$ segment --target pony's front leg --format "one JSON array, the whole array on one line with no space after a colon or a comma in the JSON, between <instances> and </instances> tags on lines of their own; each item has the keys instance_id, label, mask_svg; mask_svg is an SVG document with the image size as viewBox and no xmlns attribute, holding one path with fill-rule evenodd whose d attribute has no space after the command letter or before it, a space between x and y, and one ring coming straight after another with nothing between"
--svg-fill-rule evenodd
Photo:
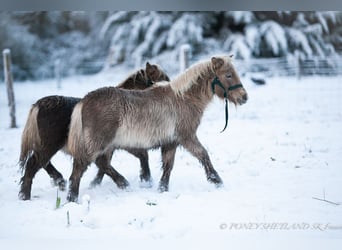
<instances>
[{"instance_id":1,"label":"pony's front leg","mask_svg":"<svg viewBox=\"0 0 342 250\"><path fill-rule=\"evenodd\" d=\"M183 147L189 151L193 156L197 158L204 167L206 175L208 181L213 183L217 185L217 186L221 186L223 183L220 177L216 171L213 167L206 149L203 146L199 141L197 137L198 136L196 136L192 138L187 140L182 143Z\"/></svg>"},{"instance_id":2,"label":"pony's front leg","mask_svg":"<svg viewBox=\"0 0 342 250\"><path fill-rule=\"evenodd\" d=\"M68 194L67 199L69 202L77 202L79 193L79 190L80 180L84 172L86 171L87 167L90 164L85 163L80 160L74 159L73 164L73 170L71 175L69 179L69 190Z\"/></svg>"},{"instance_id":3,"label":"pony's front leg","mask_svg":"<svg viewBox=\"0 0 342 250\"><path fill-rule=\"evenodd\" d=\"M169 187L169 180L170 176L174 163L175 155L178 144L168 144L170 145L165 145L161 147L162 161L162 165L163 173L160 181L158 191L163 192L168 191Z\"/></svg>"},{"instance_id":4,"label":"pony's front leg","mask_svg":"<svg viewBox=\"0 0 342 250\"><path fill-rule=\"evenodd\" d=\"M92 188L97 186L100 185L103 179L105 173L100 169L99 168L96 176L92 181L91 180L90 187L92 187Z\"/></svg>"}]
</instances>

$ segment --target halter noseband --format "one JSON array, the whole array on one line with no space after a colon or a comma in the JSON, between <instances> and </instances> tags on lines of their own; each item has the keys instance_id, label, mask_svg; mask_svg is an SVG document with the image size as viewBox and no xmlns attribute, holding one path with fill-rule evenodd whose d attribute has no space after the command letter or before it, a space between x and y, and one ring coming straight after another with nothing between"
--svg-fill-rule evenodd
<instances>
[{"instance_id":1,"label":"halter noseband","mask_svg":"<svg viewBox=\"0 0 342 250\"><path fill-rule=\"evenodd\" d=\"M215 94L215 85L218 85L222 90L223 88L224 93L225 105L225 125L223 129L220 133L222 133L226 128L228 124L228 98L227 100L228 95L226 90L222 83L221 82L218 78L217 75L212 82L211 85L213 93ZM232 91L239 88L243 88L243 86L240 82L240 84L238 84L231 86L228 87L228 91Z\"/></svg>"}]
</instances>

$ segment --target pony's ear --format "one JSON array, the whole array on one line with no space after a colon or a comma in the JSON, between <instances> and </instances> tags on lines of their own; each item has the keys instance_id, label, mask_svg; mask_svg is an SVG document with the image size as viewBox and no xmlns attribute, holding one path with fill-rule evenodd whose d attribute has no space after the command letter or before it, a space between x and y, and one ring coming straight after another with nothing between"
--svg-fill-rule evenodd
<instances>
[{"instance_id":1,"label":"pony's ear","mask_svg":"<svg viewBox=\"0 0 342 250\"><path fill-rule=\"evenodd\" d=\"M213 65L214 69L219 69L222 65L223 67L224 62L225 61L221 58L212 57L211 60L211 61Z\"/></svg>"},{"instance_id":2,"label":"pony's ear","mask_svg":"<svg viewBox=\"0 0 342 250\"><path fill-rule=\"evenodd\" d=\"M151 64L148 62L146 62L146 73L151 77L153 77L156 73L157 75L158 67L157 69L156 65Z\"/></svg>"}]
</instances>

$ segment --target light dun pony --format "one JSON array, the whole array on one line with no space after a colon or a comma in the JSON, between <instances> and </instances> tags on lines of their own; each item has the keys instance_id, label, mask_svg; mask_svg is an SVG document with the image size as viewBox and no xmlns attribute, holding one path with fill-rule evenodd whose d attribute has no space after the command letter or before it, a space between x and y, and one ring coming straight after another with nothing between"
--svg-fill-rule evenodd
<instances>
[{"instance_id":1,"label":"light dun pony","mask_svg":"<svg viewBox=\"0 0 342 250\"><path fill-rule=\"evenodd\" d=\"M58 185L61 190L65 189L66 182L61 173L57 171L50 161L54 154L61 149L66 149L65 145L67 141L71 116L74 106L82 99L78 98L61 96L48 96L42 98L32 105L22 136L20 160L20 165L25 174L21 180L21 185L19 194L19 198L25 200L30 199L31 195L32 180L39 169L44 168L53 180L55 185ZM159 81L169 81L169 77L156 65L152 65L147 62L145 69L141 69L131 75L116 87L124 89L135 89L142 90L147 88ZM139 158L141 165L141 170L140 179L147 182L151 181L147 150L141 150L129 149L130 153ZM111 176L118 186L122 188L126 187L128 183L123 176L113 170ZM96 185L101 183L104 173L100 168L96 177L91 184Z\"/></svg>"},{"instance_id":2,"label":"light dun pony","mask_svg":"<svg viewBox=\"0 0 342 250\"><path fill-rule=\"evenodd\" d=\"M78 103L73 111L68 142L68 148L74 158L73 169L70 179L70 184L68 196L68 201L77 201L78 197L80 180L88 165L92 162L103 162L99 166L105 174L113 170L108 162L114 149L134 149L141 148L148 149L161 147L163 173L159 185L159 191L168 191L169 179L174 163L176 148L181 145L200 161L204 167L206 175L208 181L218 185L223 184L221 179L213 167L207 152L198 140L196 133L205 109L215 94L222 99L226 97L235 104L244 104L247 100L247 93L244 89L229 57L212 57L211 60L194 65L169 84L158 85L143 91L128 91L111 87L102 88L89 93Z\"/></svg>"}]
</instances>

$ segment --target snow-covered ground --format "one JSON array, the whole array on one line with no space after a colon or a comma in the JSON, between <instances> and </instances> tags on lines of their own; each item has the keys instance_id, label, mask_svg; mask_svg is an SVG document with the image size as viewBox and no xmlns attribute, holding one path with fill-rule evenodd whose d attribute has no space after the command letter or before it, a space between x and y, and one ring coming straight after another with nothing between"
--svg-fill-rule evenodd
<instances>
[{"instance_id":1,"label":"snow-covered ground","mask_svg":"<svg viewBox=\"0 0 342 250\"><path fill-rule=\"evenodd\" d=\"M248 103L236 109L230 104L229 125L225 132L219 133L224 125L224 103L216 98L206 111L198 132L199 138L208 150L214 166L224 181L224 186L218 189L206 181L204 171L196 159L182 149L178 149L174 169L171 176L169 193L160 193L156 190L161 175L159 150L150 151L150 165L154 181L153 188L140 188L138 159L122 151L114 153L112 165L130 181L129 190L121 190L106 176L102 185L94 189L89 189L89 185L97 170L93 164L82 179L80 190L80 204L66 203L66 192L59 192L63 206L55 210L57 188L53 187L47 174L41 170L33 180L32 201L22 201L17 198L21 174L17 165L20 147L20 137L31 104L41 97L52 94L82 96L89 91L105 85L112 85L125 78L128 72L124 69L118 69L116 73L74 77L62 80L62 89L57 90L55 80L17 83L15 89L18 129L9 129L9 115L5 85L0 83L0 239L1 249L31 248L40 249L60 249L72 246L78 249L92 249L103 244L108 248L121 249L125 247L130 249L161 248L165 249L188 248L194 244L200 249L228 248L237 249L239 240L255 249L252 239L278 240L285 239L293 240L308 239L313 242L318 239L326 239L325 249L339 248L336 239L342 239L342 206L315 199L323 199L342 205L342 168L342 77L310 77L299 80L292 78L268 78L265 86L256 86L246 78L242 80L250 96ZM71 158L59 152L52 160L67 179L71 172ZM67 213L70 219L70 226L67 221ZM285 246L281 243L278 248Z\"/></svg>"}]
</instances>

